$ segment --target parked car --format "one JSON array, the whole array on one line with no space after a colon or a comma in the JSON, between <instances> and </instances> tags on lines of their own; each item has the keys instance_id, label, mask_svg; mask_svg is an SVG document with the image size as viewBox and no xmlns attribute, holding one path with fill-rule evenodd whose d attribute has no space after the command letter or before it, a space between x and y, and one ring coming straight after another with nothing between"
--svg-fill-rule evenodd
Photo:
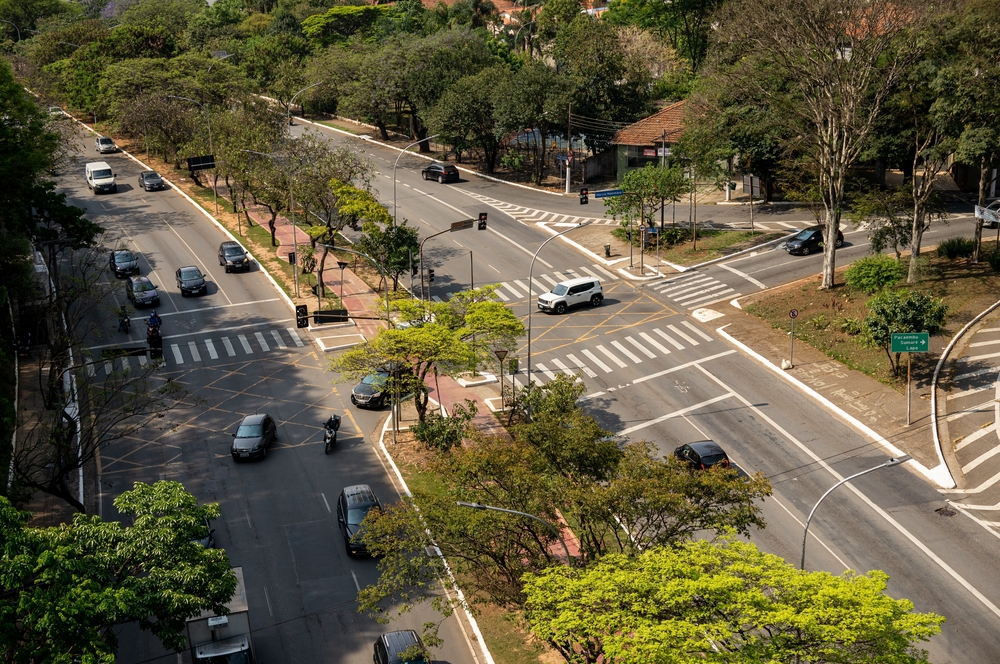
<instances>
[{"instance_id":1,"label":"parked car","mask_svg":"<svg viewBox=\"0 0 1000 664\"><path fill-rule=\"evenodd\" d=\"M140 270L136 256L131 251L123 249L110 251L109 264L116 277L126 277L132 275L140 275Z\"/></svg>"},{"instance_id":2,"label":"parked car","mask_svg":"<svg viewBox=\"0 0 1000 664\"><path fill-rule=\"evenodd\" d=\"M600 305L603 300L603 291L600 281L591 277L573 279L558 283L550 292L540 295L536 306L542 311L562 314L570 307L587 303L595 307Z\"/></svg>"},{"instance_id":3,"label":"parked car","mask_svg":"<svg viewBox=\"0 0 1000 664\"><path fill-rule=\"evenodd\" d=\"M389 377L389 372L377 372L364 377L361 382L352 389L351 398L352 404L361 407L381 408L385 402L385 387Z\"/></svg>"},{"instance_id":4,"label":"parked car","mask_svg":"<svg viewBox=\"0 0 1000 664\"><path fill-rule=\"evenodd\" d=\"M366 554L367 550L365 545L359 541L353 541L360 531L362 522L372 509L381 510L381 505L375 494L368 484L360 484L345 487L338 498L337 507L338 522L344 536L346 549L349 555Z\"/></svg>"},{"instance_id":5,"label":"parked car","mask_svg":"<svg viewBox=\"0 0 1000 664\"><path fill-rule=\"evenodd\" d=\"M57 106L48 106L48 114L55 119L65 117L67 117L68 114L59 107Z\"/></svg>"},{"instance_id":6,"label":"parked car","mask_svg":"<svg viewBox=\"0 0 1000 664\"><path fill-rule=\"evenodd\" d=\"M132 276L127 279L126 284L126 296L128 300L132 302L135 307L144 306L157 306L160 302L156 286L152 284L147 277L139 276Z\"/></svg>"},{"instance_id":7,"label":"parked car","mask_svg":"<svg viewBox=\"0 0 1000 664\"><path fill-rule=\"evenodd\" d=\"M674 453L677 458L688 463L694 469L703 470L712 466L718 465L729 467L729 459L722 447L713 441L705 440L682 445L676 448Z\"/></svg>"},{"instance_id":8,"label":"parked car","mask_svg":"<svg viewBox=\"0 0 1000 664\"><path fill-rule=\"evenodd\" d=\"M226 273L239 269L249 271L250 267L250 260L244 248L238 242L232 241L228 241L220 243L218 254L219 264L225 267Z\"/></svg>"},{"instance_id":9,"label":"parked car","mask_svg":"<svg viewBox=\"0 0 1000 664\"><path fill-rule=\"evenodd\" d=\"M113 153L118 151L118 147L111 138L104 136L99 136L95 138L95 149L100 153Z\"/></svg>"},{"instance_id":10,"label":"parked car","mask_svg":"<svg viewBox=\"0 0 1000 664\"><path fill-rule=\"evenodd\" d=\"M374 645L373 664L427 664L428 660L425 647L416 632L412 630L403 630L388 633L381 635ZM412 653L417 651L421 654L404 657L401 653Z\"/></svg>"},{"instance_id":11,"label":"parked car","mask_svg":"<svg viewBox=\"0 0 1000 664\"><path fill-rule=\"evenodd\" d=\"M807 255L816 251L822 250L824 239L824 226L818 225L806 228L785 243L785 250L790 254L798 254ZM834 247L839 248L844 244L844 237L842 232L838 228L838 237Z\"/></svg>"},{"instance_id":12,"label":"parked car","mask_svg":"<svg viewBox=\"0 0 1000 664\"><path fill-rule=\"evenodd\" d=\"M214 536L214 530L211 526L211 522L207 519L204 519L204 527L199 530L198 537L193 541L198 543L204 548L215 548Z\"/></svg>"},{"instance_id":13,"label":"parked car","mask_svg":"<svg viewBox=\"0 0 1000 664\"><path fill-rule=\"evenodd\" d=\"M159 190L163 189L165 186L161 176L155 171L145 171L139 174L138 179L139 186L146 191Z\"/></svg>"},{"instance_id":14,"label":"parked car","mask_svg":"<svg viewBox=\"0 0 1000 664\"><path fill-rule=\"evenodd\" d=\"M267 448L270 443L277 440L276 431L276 423L270 415L265 413L250 415L245 417L234 434L231 449L231 455L235 461L253 458L266 458Z\"/></svg>"},{"instance_id":15,"label":"parked car","mask_svg":"<svg viewBox=\"0 0 1000 664\"><path fill-rule=\"evenodd\" d=\"M182 296L188 295L203 294L207 293L207 286L204 276L196 266L185 266L177 269L175 273L176 282Z\"/></svg>"},{"instance_id":16,"label":"parked car","mask_svg":"<svg viewBox=\"0 0 1000 664\"><path fill-rule=\"evenodd\" d=\"M437 162L433 162L421 171L422 178L425 180L436 180L440 183L455 181L459 181L459 171L454 165L441 163Z\"/></svg>"}]
</instances>

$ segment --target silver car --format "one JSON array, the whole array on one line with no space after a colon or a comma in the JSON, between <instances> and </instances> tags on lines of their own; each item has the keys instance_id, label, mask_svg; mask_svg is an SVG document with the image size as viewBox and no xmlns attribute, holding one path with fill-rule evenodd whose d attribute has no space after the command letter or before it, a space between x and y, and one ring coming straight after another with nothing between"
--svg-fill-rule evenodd
<instances>
[{"instance_id":1,"label":"silver car","mask_svg":"<svg viewBox=\"0 0 1000 664\"><path fill-rule=\"evenodd\" d=\"M95 149L100 153L113 153L118 151L118 147L111 138L103 136L99 136L95 138Z\"/></svg>"}]
</instances>

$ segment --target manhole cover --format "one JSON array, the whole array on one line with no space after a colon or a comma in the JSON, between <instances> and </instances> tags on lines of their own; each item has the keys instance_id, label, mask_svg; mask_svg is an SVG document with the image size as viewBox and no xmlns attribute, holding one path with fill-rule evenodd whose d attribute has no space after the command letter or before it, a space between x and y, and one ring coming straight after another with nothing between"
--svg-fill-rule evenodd
<instances>
[{"instance_id":1,"label":"manhole cover","mask_svg":"<svg viewBox=\"0 0 1000 664\"><path fill-rule=\"evenodd\" d=\"M943 507L935 510L939 515L949 517L954 516L958 513L955 510L948 507Z\"/></svg>"}]
</instances>

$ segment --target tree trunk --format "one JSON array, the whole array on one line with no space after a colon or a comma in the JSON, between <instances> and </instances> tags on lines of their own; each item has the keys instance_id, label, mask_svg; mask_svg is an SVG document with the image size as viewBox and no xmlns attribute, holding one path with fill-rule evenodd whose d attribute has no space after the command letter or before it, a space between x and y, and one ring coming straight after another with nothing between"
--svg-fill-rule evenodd
<instances>
[{"instance_id":1,"label":"tree trunk","mask_svg":"<svg viewBox=\"0 0 1000 664\"><path fill-rule=\"evenodd\" d=\"M276 239L276 222L277 212L274 208L267 206L271 216L268 221L268 225L270 232L272 248L278 246Z\"/></svg>"},{"instance_id":2,"label":"tree trunk","mask_svg":"<svg viewBox=\"0 0 1000 664\"><path fill-rule=\"evenodd\" d=\"M375 120L375 125L378 130L383 141L388 141L389 137L387 131L384 121L380 120Z\"/></svg>"},{"instance_id":3,"label":"tree trunk","mask_svg":"<svg viewBox=\"0 0 1000 664\"><path fill-rule=\"evenodd\" d=\"M325 245L323 248L323 252L320 259L317 274L317 288L321 298L324 296L324 278L325 262L329 252L329 248Z\"/></svg>"},{"instance_id":4,"label":"tree trunk","mask_svg":"<svg viewBox=\"0 0 1000 664\"><path fill-rule=\"evenodd\" d=\"M535 176L535 184L540 186L544 177L547 135L539 128L539 139L536 147Z\"/></svg>"}]
</instances>

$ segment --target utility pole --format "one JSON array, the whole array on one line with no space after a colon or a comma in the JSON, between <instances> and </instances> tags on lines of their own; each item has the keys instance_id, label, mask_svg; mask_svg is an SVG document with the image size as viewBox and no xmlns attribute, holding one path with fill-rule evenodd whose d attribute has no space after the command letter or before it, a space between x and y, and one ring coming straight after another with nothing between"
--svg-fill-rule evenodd
<instances>
[{"instance_id":1,"label":"utility pole","mask_svg":"<svg viewBox=\"0 0 1000 664\"><path fill-rule=\"evenodd\" d=\"M568 113L568 122L567 139L568 141L566 163L566 178L565 193L569 195L571 186L570 182L571 178L572 156L572 125L571 112L572 106L570 102Z\"/></svg>"}]
</instances>

